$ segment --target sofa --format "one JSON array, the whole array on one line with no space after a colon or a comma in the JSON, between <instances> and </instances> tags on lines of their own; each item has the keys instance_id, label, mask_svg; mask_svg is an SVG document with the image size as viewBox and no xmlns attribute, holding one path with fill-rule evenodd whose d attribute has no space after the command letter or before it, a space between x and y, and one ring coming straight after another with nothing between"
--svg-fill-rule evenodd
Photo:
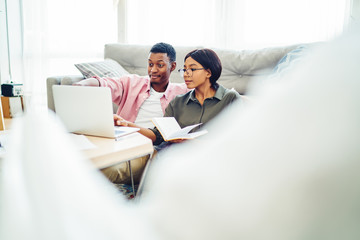
<instances>
[{"instance_id":1,"label":"sofa","mask_svg":"<svg viewBox=\"0 0 360 240\"><path fill-rule=\"evenodd\" d=\"M248 88L252 81L267 77L274 72L274 68L278 66L280 62L286 60L288 54L305 45L301 44L296 44L282 47L272 47L254 50L235 50L213 49L218 55L222 63L223 69L222 74L218 82L228 88L233 88L241 94L246 94ZM104 61L88 63L75 63L75 66L80 70L79 75L73 75L51 76L46 79L47 89L47 98L48 108L55 111L54 106L52 90L52 85L70 85L85 78L94 75L116 77L127 74L137 74L142 76L147 75L147 60L151 45L140 45L116 43L111 43L104 46ZM201 47L192 47L174 46L177 53L177 70L183 66L185 55L192 50ZM183 80L175 69L169 80L174 83L182 83ZM90 68L95 71L86 72ZM117 106L114 105L114 113Z\"/></svg>"}]
</instances>

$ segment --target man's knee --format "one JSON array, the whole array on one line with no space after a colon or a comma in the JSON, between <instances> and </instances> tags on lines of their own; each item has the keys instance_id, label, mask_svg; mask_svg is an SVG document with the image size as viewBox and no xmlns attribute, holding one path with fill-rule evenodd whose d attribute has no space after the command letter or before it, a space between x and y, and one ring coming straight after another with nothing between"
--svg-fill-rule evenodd
<instances>
[{"instance_id":1,"label":"man's knee","mask_svg":"<svg viewBox=\"0 0 360 240\"><path fill-rule=\"evenodd\" d=\"M130 184L131 182L129 163L130 162L125 162L106 168L102 169L101 171L111 182L116 183ZM130 161L132 173L133 175L134 181L136 184L140 182L141 177L147 162L150 156L148 155L146 156L134 159Z\"/></svg>"}]
</instances>

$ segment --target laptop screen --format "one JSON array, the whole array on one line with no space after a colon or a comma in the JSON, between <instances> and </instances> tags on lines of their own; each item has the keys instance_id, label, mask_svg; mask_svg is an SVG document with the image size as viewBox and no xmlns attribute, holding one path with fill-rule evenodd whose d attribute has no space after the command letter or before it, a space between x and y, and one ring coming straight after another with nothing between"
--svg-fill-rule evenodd
<instances>
[{"instance_id":1,"label":"laptop screen","mask_svg":"<svg viewBox=\"0 0 360 240\"><path fill-rule=\"evenodd\" d=\"M58 85L53 85L53 91L55 110L56 113L69 132L77 133L89 135L115 138L114 130L113 115L113 110L110 89L105 87L86 87L80 86Z\"/></svg>"}]
</instances>

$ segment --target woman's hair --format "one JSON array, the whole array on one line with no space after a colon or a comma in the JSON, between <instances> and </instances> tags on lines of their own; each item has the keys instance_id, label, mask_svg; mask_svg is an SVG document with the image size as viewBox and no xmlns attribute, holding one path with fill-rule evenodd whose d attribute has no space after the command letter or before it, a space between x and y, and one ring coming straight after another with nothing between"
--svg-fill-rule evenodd
<instances>
[{"instance_id":1,"label":"woman's hair","mask_svg":"<svg viewBox=\"0 0 360 240\"><path fill-rule=\"evenodd\" d=\"M175 62L176 60L176 52L172 45L171 45L167 43L161 42L159 43L155 43L157 44L153 45L150 51L150 53L166 53L170 60L170 62Z\"/></svg>"},{"instance_id":2,"label":"woman's hair","mask_svg":"<svg viewBox=\"0 0 360 240\"><path fill-rule=\"evenodd\" d=\"M185 56L184 61L185 62L188 57L192 58L200 64L206 69L210 69L211 73L210 81L211 85L212 88L216 90L219 86L216 82L219 78L221 74L222 70L222 65L220 60L216 53L213 50L205 48L203 49L197 49L190 52Z\"/></svg>"}]
</instances>

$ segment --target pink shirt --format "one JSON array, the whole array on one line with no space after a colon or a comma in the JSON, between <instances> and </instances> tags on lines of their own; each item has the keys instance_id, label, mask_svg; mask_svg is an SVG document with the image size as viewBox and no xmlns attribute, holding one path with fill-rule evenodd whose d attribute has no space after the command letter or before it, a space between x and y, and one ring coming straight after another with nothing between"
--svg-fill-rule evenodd
<instances>
[{"instance_id":1,"label":"pink shirt","mask_svg":"<svg viewBox=\"0 0 360 240\"><path fill-rule=\"evenodd\" d=\"M136 75L129 75L119 78L103 78L95 77L99 82L101 87L108 87L111 89L112 97L112 101L119 106L117 114L127 120L133 122L135 121L140 107L143 103L150 95L150 80L148 76L145 77ZM165 109L169 103L176 95L183 94L191 90L187 89L185 82L181 84L178 83L169 83L169 84L164 94L160 99L161 107L165 114Z\"/></svg>"}]
</instances>

